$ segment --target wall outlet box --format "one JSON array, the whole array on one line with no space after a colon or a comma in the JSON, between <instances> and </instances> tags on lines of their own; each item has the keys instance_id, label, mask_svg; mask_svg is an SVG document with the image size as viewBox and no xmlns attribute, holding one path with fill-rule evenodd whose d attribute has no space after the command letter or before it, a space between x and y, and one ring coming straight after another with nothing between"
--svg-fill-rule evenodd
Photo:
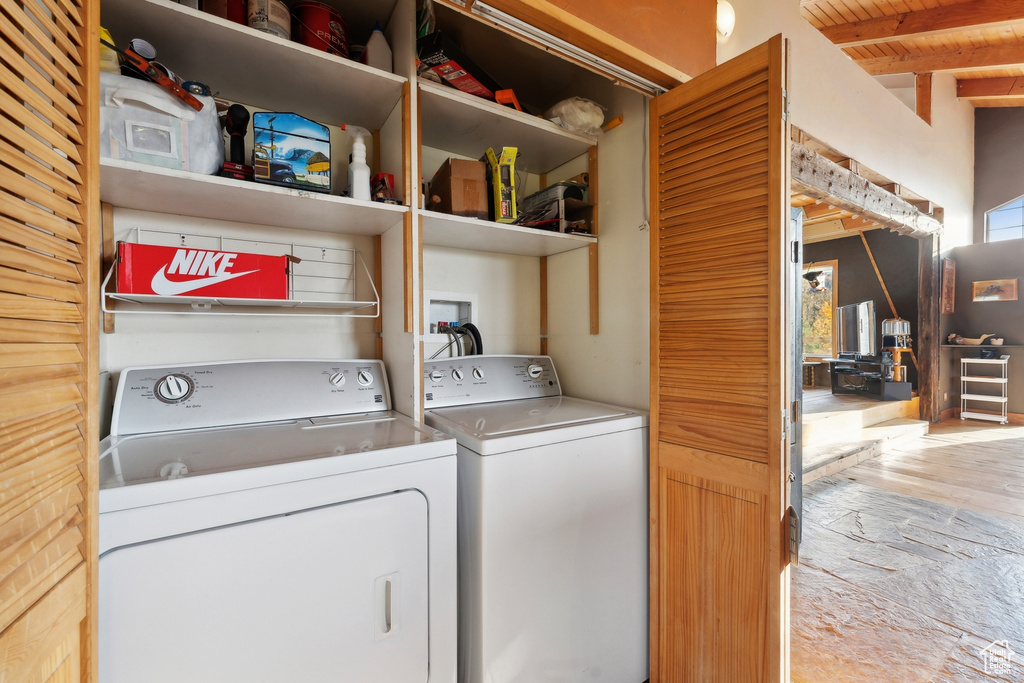
<instances>
[{"instance_id":1,"label":"wall outlet box","mask_svg":"<svg viewBox=\"0 0 1024 683\"><path fill-rule=\"evenodd\" d=\"M472 294L452 292L424 291L424 319L428 326L425 337L425 341L434 342L450 341L450 337L443 332L439 331L440 322L446 322L450 325L454 323L460 324L471 323L476 324L477 304L477 296Z\"/></svg>"}]
</instances>

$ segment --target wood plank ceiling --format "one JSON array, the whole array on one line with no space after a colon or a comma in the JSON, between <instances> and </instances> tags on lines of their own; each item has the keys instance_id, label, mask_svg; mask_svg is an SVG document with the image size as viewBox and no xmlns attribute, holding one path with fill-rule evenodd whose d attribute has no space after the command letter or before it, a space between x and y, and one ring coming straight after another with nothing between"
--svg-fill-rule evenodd
<instances>
[{"instance_id":1,"label":"wood plank ceiling","mask_svg":"<svg viewBox=\"0 0 1024 683\"><path fill-rule=\"evenodd\" d=\"M979 107L1024 106L1024 0L801 0L801 12L808 21L872 75L903 74L911 73L920 77L939 72L950 72L957 78L959 96Z\"/></svg>"}]
</instances>

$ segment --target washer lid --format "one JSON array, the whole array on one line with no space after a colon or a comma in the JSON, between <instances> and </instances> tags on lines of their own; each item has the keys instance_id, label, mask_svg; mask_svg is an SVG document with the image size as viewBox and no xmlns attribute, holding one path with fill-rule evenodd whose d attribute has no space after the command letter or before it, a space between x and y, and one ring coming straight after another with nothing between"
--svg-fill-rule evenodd
<instances>
[{"instance_id":1,"label":"washer lid","mask_svg":"<svg viewBox=\"0 0 1024 683\"><path fill-rule=\"evenodd\" d=\"M564 396L530 399L435 409L424 413L427 424L454 437L463 445L483 455L576 439L646 426L647 414L631 409Z\"/></svg>"},{"instance_id":2,"label":"washer lid","mask_svg":"<svg viewBox=\"0 0 1024 683\"><path fill-rule=\"evenodd\" d=\"M333 418L317 418L294 422L185 431L148 435L135 435L113 439L100 457L100 511L196 497L441 457L455 453L454 443L449 437L418 425L406 417L393 413Z\"/></svg>"}]
</instances>

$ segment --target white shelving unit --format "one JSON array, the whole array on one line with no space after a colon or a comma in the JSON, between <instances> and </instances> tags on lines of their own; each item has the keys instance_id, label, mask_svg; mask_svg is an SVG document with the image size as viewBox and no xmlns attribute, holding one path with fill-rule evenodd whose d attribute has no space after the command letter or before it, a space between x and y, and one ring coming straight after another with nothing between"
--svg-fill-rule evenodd
<instances>
[{"instance_id":1,"label":"white shelving unit","mask_svg":"<svg viewBox=\"0 0 1024 683\"><path fill-rule=\"evenodd\" d=\"M114 287L119 263L115 260L102 282L102 312L107 313L144 314L205 314L279 316L286 315L321 316L345 315L360 318L379 317L380 297L367 265L357 249L315 245L220 237L135 229L129 242L197 250L238 251L276 256L286 255L291 257L288 269L288 299L231 298L187 295L173 296L118 292ZM361 275L368 282L373 298L361 300L357 296L357 281Z\"/></svg>"},{"instance_id":2,"label":"white shelving unit","mask_svg":"<svg viewBox=\"0 0 1024 683\"><path fill-rule=\"evenodd\" d=\"M423 145L478 159L489 146L498 151L503 145L517 146L520 155L516 162L517 171L532 173L545 173L587 152L591 146L597 144L596 138L571 132L551 122L442 85L420 79L419 84Z\"/></svg>"},{"instance_id":3,"label":"white shelving unit","mask_svg":"<svg viewBox=\"0 0 1024 683\"><path fill-rule=\"evenodd\" d=\"M117 207L143 210L199 218L226 220L268 226L358 235L377 235L402 222L408 207L356 200L345 197L200 174L105 158L101 162L101 199Z\"/></svg>"},{"instance_id":4,"label":"white shelving unit","mask_svg":"<svg viewBox=\"0 0 1024 683\"><path fill-rule=\"evenodd\" d=\"M226 20L168 0L102 0L102 21L120 47L141 36L155 45L158 61L171 65L177 73L207 84L218 98L269 111L293 111L325 125L354 124L370 130L391 129L382 145L392 161L402 157L398 120L409 79ZM411 207L356 200L346 197L157 167L118 159L100 159L100 198L118 209L132 209L196 219L224 221L277 228L357 236L381 235L408 218ZM320 258L304 256L305 264L293 265L290 284L294 294L287 300L224 299L204 297L162 297L115 292L113 267L103 283L103 311L118 313L213 313L229 315L344 315L354 317L377 317L380 309L380 296L361 256L355 250L352 272L366 273L373 296L358 298L346 279L328 275L324 291L295 292L295 274ZM382 0L372 3L348 2L345 13L350 27L357 25L367 33L377 20L385 24L403 0ZM294 254L298 245L282 245L280 253ZM320 268L340 267L324 261Z\"/></svg>"},{"instance_id":5,"label":"white shelving unit","mask_svg":"<svg viewBox=\"0 0 1024 683\"><path fill-rule=\"evenodd\" d=\"M1003 355L999 358L961 358L961 374L960 419L976 419L1008 424L1007 410L1008 398L1008 365L1009 355ZM995 386L1000 393L974 393L969 391L970 384L977 384ZM998 406L999 412L981 412L969 409L968 403L983 403L990 407ZM993 374L972 374L976 372L985 372L995 370Z\"/></svg>"},{"instance_id":6,"label":"white shelving unit","mask_svg":"<svg viewBox=\"0 0 1024 683\"><path fill-rule=\"evenodd\" d=\"M287 40L166 0L102 0L102 21L120 47L135 37L146 37L157 50L157 61L171 65L178 73L207 84L216 96L271 111L293 111L323 124L353 123L372 129L380 128L401 99L405 78ZM393 10L397 0L383 0L375 3L354 3L346 11L350 24L359 20L350 13L361 6L385 20Z\"/></svg>"},{"instance_id":7,"label":"white shelving unit","mask_svg":"<svg viewBox=\"0 0 1024 683\"><path fill-rule=\"evenodd\" d=\"M527 227L468 218L430 211L421 211L423 243L428 245L530 256L548 256L585 247L596 242L596 237L545 231Z\"/></svg>"}]
</instances>

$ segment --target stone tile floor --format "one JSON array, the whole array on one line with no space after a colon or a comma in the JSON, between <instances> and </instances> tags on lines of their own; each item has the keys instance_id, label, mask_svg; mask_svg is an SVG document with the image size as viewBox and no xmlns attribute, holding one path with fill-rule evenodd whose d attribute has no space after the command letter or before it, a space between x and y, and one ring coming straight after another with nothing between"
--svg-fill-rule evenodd
<instances>
[{"instance_id":1,"label":"stone tile floor","mask_svg":"<svg viewBox=\"0 0 1024 683\"><path fill-rule=\"evenodd\" d=\"M800 566L792 570L791 651L792 682L827 683L897 681L901 683L1003 682L1024 683L1024 524L826 476L805 486L803 539Z\"/></svg>"}]
</instances>

